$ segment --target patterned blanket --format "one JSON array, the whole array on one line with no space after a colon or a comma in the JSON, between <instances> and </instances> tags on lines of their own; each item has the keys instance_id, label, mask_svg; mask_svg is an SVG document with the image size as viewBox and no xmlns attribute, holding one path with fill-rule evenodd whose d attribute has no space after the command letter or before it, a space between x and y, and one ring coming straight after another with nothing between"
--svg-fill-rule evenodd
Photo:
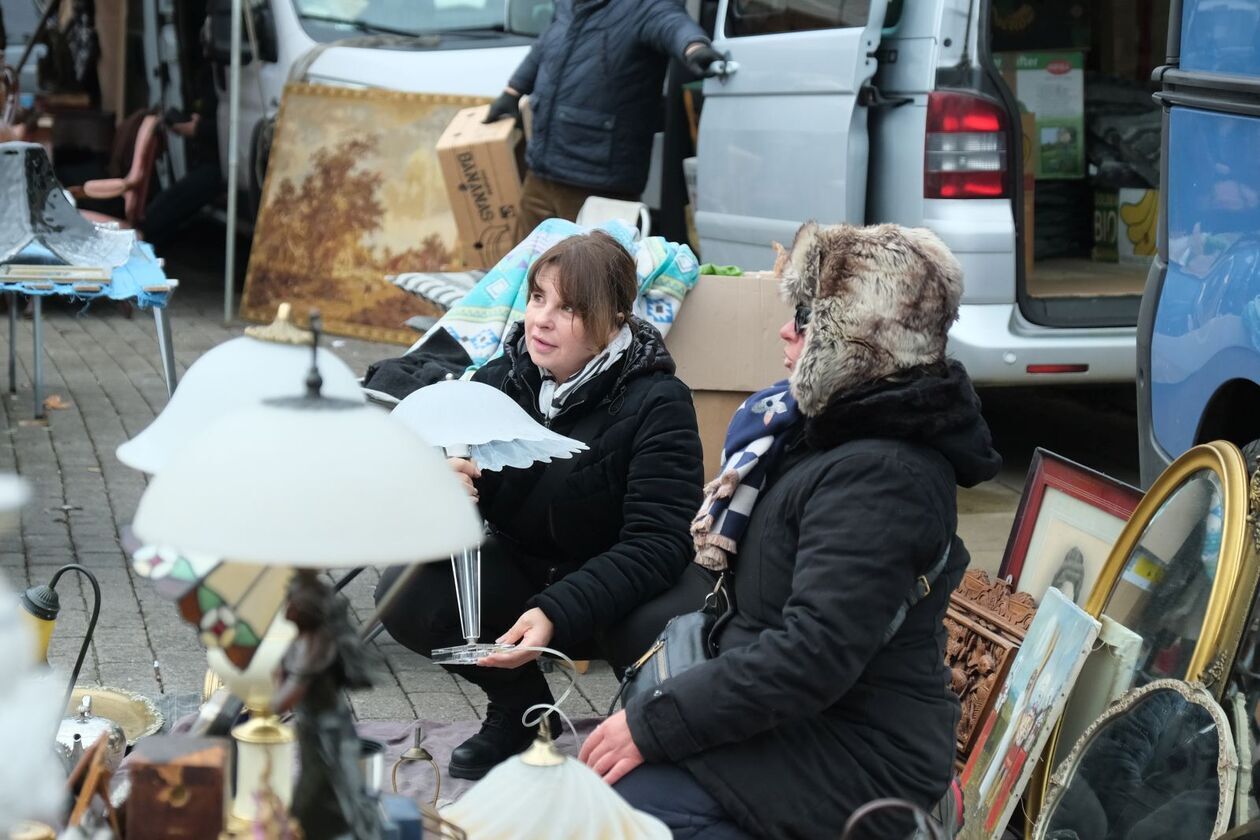
<instances>
[{"instance_id":1,"label":"patterned blanket","mask_svg":"<svg viewBox=\"0 0 1260 840\"><path fill-rule=\"evenodd\" d=\"M528 294L527 273L533 262L553 245L566 237L591 230L564 220L552 219L543 222L497 264L417 342L407 352L413 352L431 338L439 327L455 338L472 359L470 372L501 354L503 339L511 325L523 318ZM635 259L640 283L634 310L635 315L651 323L664 335L675 320L683 299L698 280L698 260L687 245L670 242L659 236L636 241L634 230L623 222L614 221L598 226L623 244Z\"/></svg>"}]
</instances>

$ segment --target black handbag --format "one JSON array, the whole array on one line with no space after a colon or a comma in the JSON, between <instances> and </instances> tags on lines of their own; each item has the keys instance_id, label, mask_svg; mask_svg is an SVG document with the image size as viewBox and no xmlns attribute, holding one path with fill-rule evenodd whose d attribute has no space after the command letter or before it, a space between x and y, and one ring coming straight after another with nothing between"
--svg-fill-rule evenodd
<instances>
[{"instance_id":1,"label":"black handbag","mask_svg":"<svg viewBox=\"0 0 1260 840\"><path fill-rule=\"evenodd\" d=\"M612 714L620 700L623 709L633 699L646 695L650 696L664 681L718 654L716 639L721 630L734 615L735 607L725 586L729 573L724 571L719 576L713 591L707 595L701 610L680 615L670 620L651 647L625 671L619 687L610 704L608 715ZM952 539L932 568L919 577L883 635L882 643L886 644L900 628L910 609L929 594L933 583L948 564Z\"/></svg>"},{"instance_id":2,"label":"black handbag","mask_svg":"<svg viewBox=\"0 0 1260 840\"><path fill-rule=\"evenodd\" d=\"M670 620L656 640L642 656L625 670L620 685L610 704L608 715L613 714L620 700L623 709L632 700L643 695L649 695L665 680L715 656L717 652L716 638L721 629L734 614L734 607L725 586L728 572L721 572L713 590L708 594L701 609L680 615Z\"/></svg>"}]
</instances>

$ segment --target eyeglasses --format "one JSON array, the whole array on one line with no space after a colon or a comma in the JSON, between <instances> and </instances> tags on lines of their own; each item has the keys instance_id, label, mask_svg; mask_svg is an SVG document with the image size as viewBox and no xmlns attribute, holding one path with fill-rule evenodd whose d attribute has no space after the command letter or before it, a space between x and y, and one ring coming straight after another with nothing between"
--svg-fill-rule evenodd
<instances>
[{"instance_id":1,"label":"eyeglasses","mask_svg":"<svg viewBox=\"0 0 1260 840\"><path fill-rule=\"evenodd\" d=\"M794 330L799 334L803 334L808 326L812 313L812 308L804 304L798 304L795 309L793 320Z\"/></svg>"}]
</instances>

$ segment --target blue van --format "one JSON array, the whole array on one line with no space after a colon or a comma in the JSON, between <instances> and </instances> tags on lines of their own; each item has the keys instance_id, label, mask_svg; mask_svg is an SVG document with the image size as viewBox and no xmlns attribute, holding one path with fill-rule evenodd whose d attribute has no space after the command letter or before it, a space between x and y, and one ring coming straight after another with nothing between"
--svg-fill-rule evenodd
<instances>
[{"instance_id":1,"label":"blue van","mask_svg":"<svg viewBox=\"0 0 1260 840\"><path fill-rule=\"evenodd\" d=\"M1171 0L1167 63L1153 72L1163 90L1155 95L1163 106L1162 161L1158 255L1150 270L1139 315L1137 389L1142 483L1147 487L1168 463L1195 444L1221 438L1241 445L1260 437L1260 4L1252 0Z\"/></svg>"}]
</instances>

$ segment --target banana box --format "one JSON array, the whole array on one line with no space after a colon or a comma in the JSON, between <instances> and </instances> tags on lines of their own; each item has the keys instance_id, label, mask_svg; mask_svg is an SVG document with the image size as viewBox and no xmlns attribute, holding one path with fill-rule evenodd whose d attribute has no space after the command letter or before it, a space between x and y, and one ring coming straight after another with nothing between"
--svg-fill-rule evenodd
<instances>
[{"instance_id":1,"label":"banana box","mask_svg":"<svg viewBox=\"0 0 1260 840\"><path fill-rule=\"evenodd\" d=\"M1154 189L1123 188L1095 190L1093 219L1094 241L1092 256L1095 261L1147 264L1155 256L1159 198L1159 191Z\"/></svg>"}]
</instances>

